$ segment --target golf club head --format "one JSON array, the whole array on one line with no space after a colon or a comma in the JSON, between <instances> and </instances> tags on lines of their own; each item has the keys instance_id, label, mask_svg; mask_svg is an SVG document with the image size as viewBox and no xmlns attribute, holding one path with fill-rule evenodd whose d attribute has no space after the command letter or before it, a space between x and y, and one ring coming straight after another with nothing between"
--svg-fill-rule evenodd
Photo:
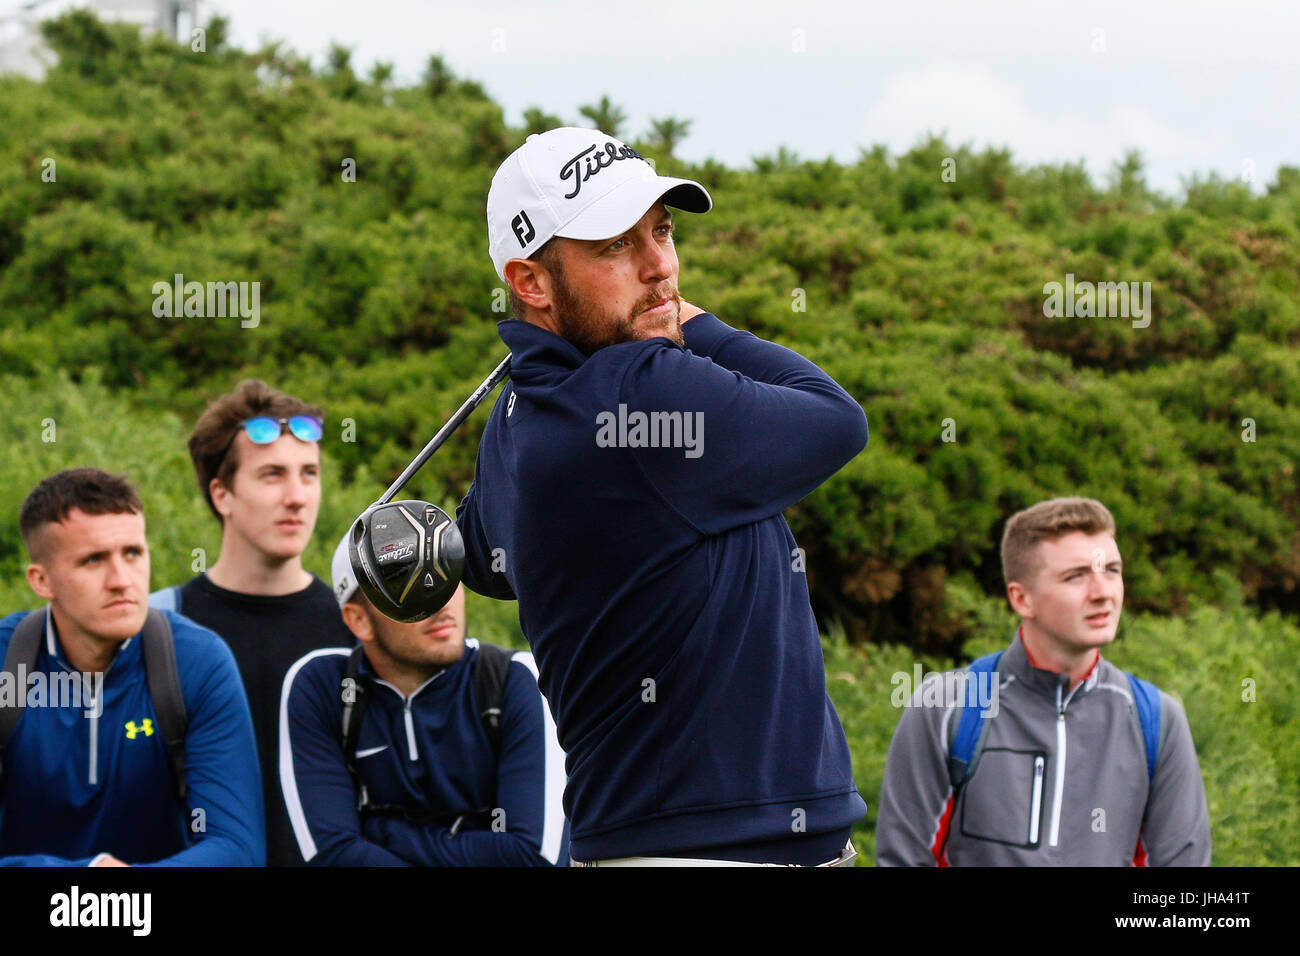
<instances>
[{"instance_id":1,"label":"golf club head","mask_svg":"<svg viewBox=\"0 0 1300 956\"><path fill-rule=\"evenodd\" d=\"M349 560L359 587L374 606L392 620L407 623L423 620L438 612L452 596L461 580L465 554L464 543L455 521L439 507L420 500L404 500L371 506L355 520L349 533Z\"/></svg>"}]
</instances>

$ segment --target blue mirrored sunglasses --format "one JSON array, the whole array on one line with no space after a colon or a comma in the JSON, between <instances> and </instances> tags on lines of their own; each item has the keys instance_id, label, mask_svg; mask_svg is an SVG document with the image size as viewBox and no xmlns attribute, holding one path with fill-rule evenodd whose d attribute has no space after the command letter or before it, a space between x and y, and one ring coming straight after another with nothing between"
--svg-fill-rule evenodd
<instances>
[{"instance_id":1,"label":"blue mirrored sunglasses","mask_svg":"<svg viewBox=\"0 0 1300 956\"><path fill-rule=\"evenodd\" d=\"M253 417L241 423L251 441L260 445L272 444L287 430L297 438L305 442L319 441L323 433L323 422L314 416L296 415L287 419L264 416Z\"/></svg>"}]
</instances>

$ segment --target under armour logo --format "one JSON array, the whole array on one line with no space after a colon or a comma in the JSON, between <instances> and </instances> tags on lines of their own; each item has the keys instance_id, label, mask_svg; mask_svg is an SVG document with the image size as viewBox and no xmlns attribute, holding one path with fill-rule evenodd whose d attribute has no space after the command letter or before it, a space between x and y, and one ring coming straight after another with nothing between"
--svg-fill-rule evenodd
<instances>
[{"instance_id":1,"label":"under armour logo","mask_svg":"<svg viewBox=\"0 0 1300 956\"><path fill-rule=\"evenodd\" d=\"M536 231L525 211L521 210L517 216L511 221L512 228L522 248L526 248L528 244L536 235Z\"/></svg>"},{"instance_id":2,"label":"under armour logo","mask_svg":"<svg viewBox=\"0 0 1300 956\"><path fill-rule=\"evenodd\" d=\"M148 718L144 718L139 725L133 721L129 721L125 725L127 739L135 739L138 735L142 733L146 736L153 736L154 730L152 719Z\"/></svg>"}]
</instances>

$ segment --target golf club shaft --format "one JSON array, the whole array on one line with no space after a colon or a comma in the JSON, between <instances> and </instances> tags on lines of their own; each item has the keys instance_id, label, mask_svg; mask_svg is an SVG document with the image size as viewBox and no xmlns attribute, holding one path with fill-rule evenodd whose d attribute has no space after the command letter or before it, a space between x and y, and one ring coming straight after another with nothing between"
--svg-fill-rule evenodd
<instances>
[{"instance_id":1,"label":"golf club shaft","mask_svg":"<svg viewBox=\"0 0 1300 956\"><path fill-rule=\"evenodd\" d=\"M437 433L417 456L404 470L395 481L375 503L376 505L388 503L420 469L445 441L463 422L483 400L508 375L511 356L507 354L492 373L485 379L452 417Z\"/></svg>"}]
</instances>

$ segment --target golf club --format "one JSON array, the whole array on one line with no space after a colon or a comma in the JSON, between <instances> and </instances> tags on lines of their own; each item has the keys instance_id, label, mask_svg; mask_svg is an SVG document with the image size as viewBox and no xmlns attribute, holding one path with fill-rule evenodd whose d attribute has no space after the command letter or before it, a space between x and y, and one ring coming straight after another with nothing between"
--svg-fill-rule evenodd
<instances>
[{"instance_id":1,"label":"golf club","mask_svg":"<svg viewBox=\"0 0 1300 956\"><path fill-rule=\"evenodd\" d=\"M349 560L360 590L381 613L393 620L407 623L422 620L438 612L446 604L461 581L465 552L464 544L454 519L434 504L418 500L391 501L395 496L484 399L509 373L510 358L508 354L410 463L387 490L353 522L349 535Z\"/></svg>"}]
</instances>

